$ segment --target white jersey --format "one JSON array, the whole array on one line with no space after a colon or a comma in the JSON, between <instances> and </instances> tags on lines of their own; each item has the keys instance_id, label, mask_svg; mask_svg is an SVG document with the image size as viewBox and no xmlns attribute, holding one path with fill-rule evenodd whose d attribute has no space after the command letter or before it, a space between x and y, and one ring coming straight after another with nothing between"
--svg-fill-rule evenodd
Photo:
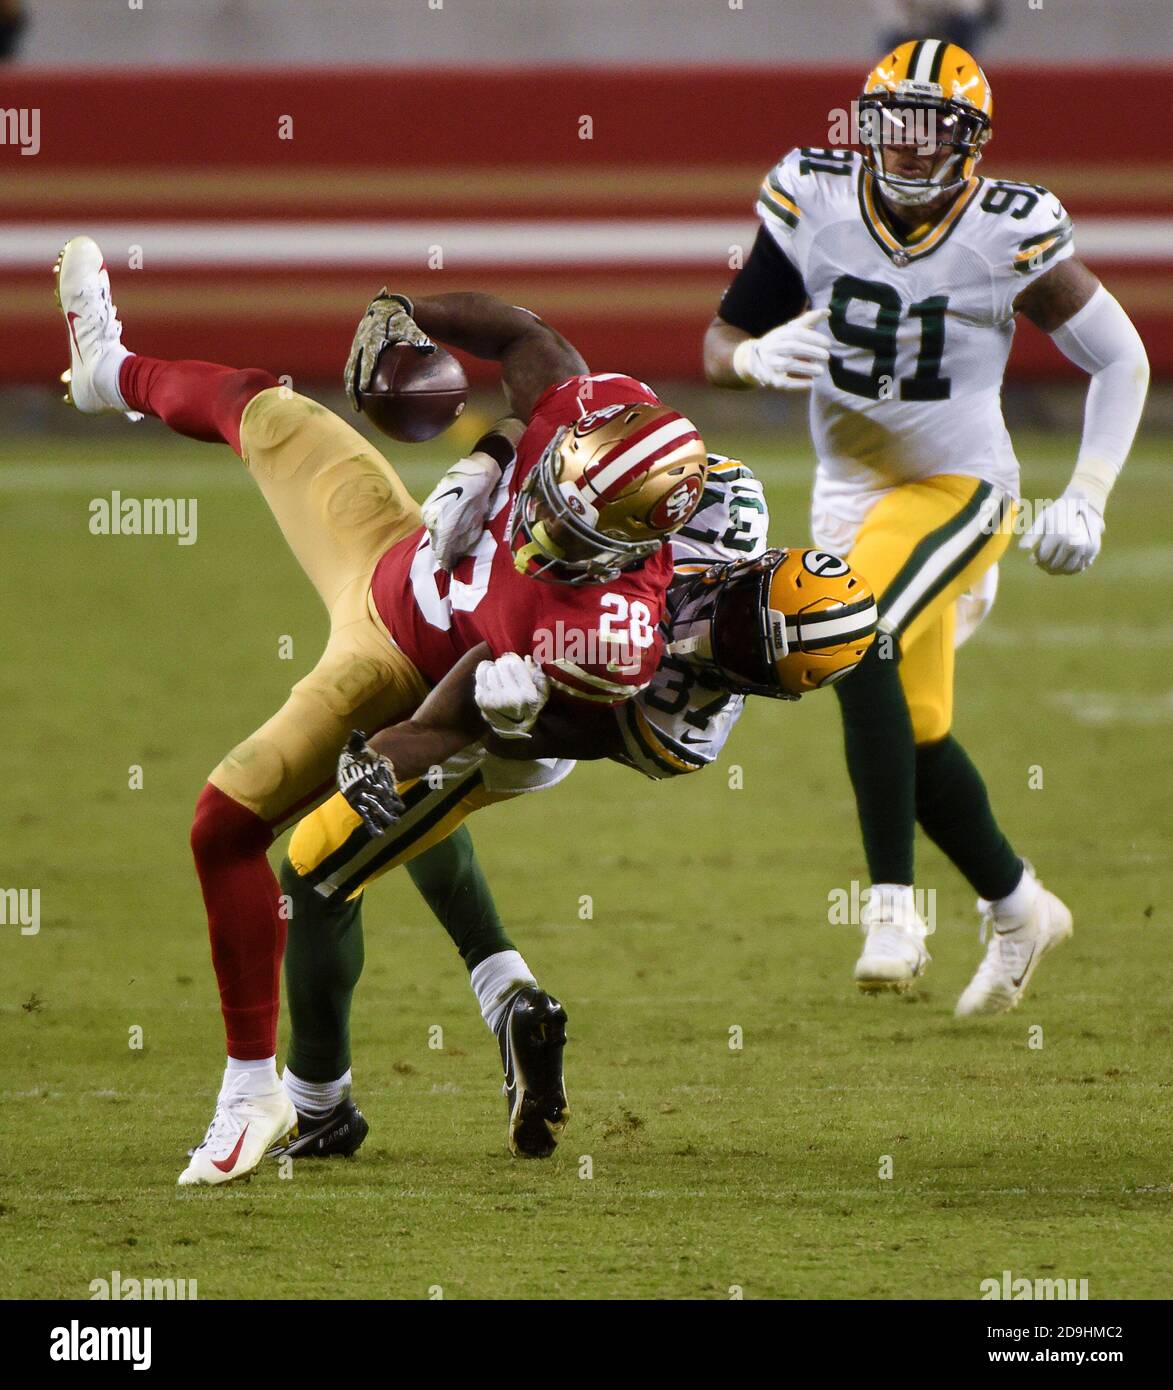
<instances>
[{"instance_id":1,"label":"white jersey","mask_svg":"<svg viewBox=\"0 0 1173 1390\"><path fill-rule=\"evenodd\" d=\"M626 749L625 762L650 777L659 779L699 770L716 760L744 707L744 696L734 695L678 657L665 655L646 689L615 710ZM768 512L761 484L744 464L710 453L708 474L699 507L686 525L673 534L671 542L675 572L683 576L701 571L718 562L757 557L767 548ZM669 641L674 603L670 590L665 620Z\"/></svg>"},{"instance_id":2,"label":"white jersey","mask_svg":"<svg viewBox=\"0 0 1173 1390\"><path fill-rule=\"evenodd\" d=\"M1014 332L1014 300L1033 280L1073 253L1071 221L1059 201L1043 187L973 178L937 225L922 235L898 239L876 208L874 184L858 154L844 150L798 149L787 154L764 180L757 212L773 239L798 269L813 307L830 309L831 362L810 393L811 430L818 461L814 499L816 543L822 531L857 527L880 494L894 486L940 473L978 477L1017 497L1018 465L1001 412L1001 383Z\"/></svg>"}]
</instances>

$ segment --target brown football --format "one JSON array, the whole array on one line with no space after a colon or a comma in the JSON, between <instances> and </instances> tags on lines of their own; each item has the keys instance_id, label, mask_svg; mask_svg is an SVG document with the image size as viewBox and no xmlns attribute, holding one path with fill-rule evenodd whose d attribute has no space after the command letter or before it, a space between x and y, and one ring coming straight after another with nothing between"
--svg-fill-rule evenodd
<instances>
[{"instance_id":1,"label":"brown football","mask_svg":"<svg viewBox=\"0 0 1173 1390\"><path fill-rule=\"evenodd\" d=\"M456 420L465 407L468 391L467 377L457 359L440 346L432 353L423 353L406 344L394 344L383 350L376 365L369 390L360 394L360 403L365 414L378 429L395 440L408 443L424 442L440 434Z\"/></svg>"}]
</instances>

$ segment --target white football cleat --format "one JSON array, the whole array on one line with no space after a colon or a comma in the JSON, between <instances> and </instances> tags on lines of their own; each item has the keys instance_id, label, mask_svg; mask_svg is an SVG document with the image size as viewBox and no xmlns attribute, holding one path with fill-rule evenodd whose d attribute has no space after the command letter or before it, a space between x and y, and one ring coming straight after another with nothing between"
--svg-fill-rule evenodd
<instances>
[{"instance_id":1,"label":"white football cleat","mask_svg":"<svg viewBox=\"0 0 1173 1390\"><path fill-rule=\"evenodd\" d=\"M121 343L122 326L112 301L109 277L99 245L88 236L76 236L66 243L55 265L56 285L55 298L68 327L70 347L70 367L60 378L67 386L66 400L84 414L118 410L132 420L142 420L142 414L129 410L118 389L118 376L123 361L132 354Z\"/></svg>"},{"instance_id":2,"label":"white football cleat","mask_svg":"<svg viewBox=\"0 0 1173 1390\"><path fill-rule=\"evenodd\" d=\"M281 1143L297 1128L297 1111L282 1087L268 1093L250 1094L247 1089L249 1078L247 1072L227 1078L219 1096L213 1118L202 1143L192 1152L190 1162L178 1179L178 1185L222 1185L251 1176L273 1146Z\"/></svg>"},{"instance_id":3,"label":"white football cleat","mask_svg":"<svg viewBox=\"0 0 1173 1390\"><path fill-rule=\"evenodd\" d=\"M978 908L982 915L981 940L989 939L986 953L973 978L960 997L955 1009L955 1017L1003 1013L1017 1007L1040 961L1049 951L1073 934L1073 914L1060 899L1041 885L1029 865L1024 867L1024 886L1033 885L1035 891L1025 908L1012 912L1005 909L1002 903L979 900Z\"/></svg>"},{"instance_id":4,"label":"white football cleat","mask_svg":"<svg viewBox=\"0 0 1173 1390\"><path fill-rule=\"evenodd\" d=\"M889 990L900 992L907 990L923 972L931 958L924 945L929 929L917 911L911 886L872 885L861 915L861 925L865 932L865 944L854 970L855 983L862 992Z\"/></svg>"}]
</instances>

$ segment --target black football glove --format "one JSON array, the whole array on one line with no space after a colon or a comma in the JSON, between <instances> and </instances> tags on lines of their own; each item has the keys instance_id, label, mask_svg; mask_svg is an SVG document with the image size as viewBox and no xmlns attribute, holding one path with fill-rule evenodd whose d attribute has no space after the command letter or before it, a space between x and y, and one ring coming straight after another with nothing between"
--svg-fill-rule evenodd
<instances>
[{"instance_id":1,"label":"black football glove","mask_svg":"<svg viewBox=\"0 0 1173 1390\"><path fill-rule=\"evenodd\" d=\"M378 754L368 746L364 732L354 730L351 734L339 759L337 775L338 787L348 804L360 817L369 835L380 836L401 817L406 807L396 791L393 765L388 759Z\"/></svg>"},{"instance_id":2,"label":"black football glove","mask_svg":"<svg viewBox=\"0 0 1173 1390\"><path fill-rule=\"evenodd\" d=\"M344 373L344 388L354 410L361 410L360 394L368 390L380 355L385 347L400 343L406 344L425 354L434 353L437 345L413 322L413 302L405 296L392 292L385 286L368 306L355 332Z\"/></svg>"}]
</instances>

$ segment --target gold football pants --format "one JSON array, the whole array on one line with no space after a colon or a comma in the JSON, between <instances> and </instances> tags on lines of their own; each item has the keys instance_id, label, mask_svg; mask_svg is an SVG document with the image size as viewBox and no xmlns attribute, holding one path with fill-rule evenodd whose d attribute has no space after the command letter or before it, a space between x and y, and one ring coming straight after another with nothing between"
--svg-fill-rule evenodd
<instances>
[{"instance_id":1,"label":"gold football pants","mask_svg":"<svg viewBox=\"0 0 1173 1390\"><path fill-rule=\"evenodd\" d=\"M917 744L943 739L952 725L956 600L1003 556L1011 536L1013 504L1008 495L989 483L968 476L942 475L896 487L877 502L866 517L846 558L873 588L879 611L877 643L896 642L902 654L900 673Z\"/></svg>"},{"instance_id":2,"label":"gold football pants","mask_svg":"<svg viewBox=\"0 0 1173 1390\"><path fill-rule=\"evenodd\" d=\"M325 649L315 668L294 686L287 701L275 715L229 753L209 777L212 784L268 822L276 833L333 789L337 759L352 727L370 732L411 714L429 689L416 668L393 643L370 598L370 580L378 558L420 524L419 509L390 465L356 430L322 406L285 388L270 388L255 396L244 409L240 432L242 456L294 554L328 610L331 628Z\"/></svg>"}]
</instances>

